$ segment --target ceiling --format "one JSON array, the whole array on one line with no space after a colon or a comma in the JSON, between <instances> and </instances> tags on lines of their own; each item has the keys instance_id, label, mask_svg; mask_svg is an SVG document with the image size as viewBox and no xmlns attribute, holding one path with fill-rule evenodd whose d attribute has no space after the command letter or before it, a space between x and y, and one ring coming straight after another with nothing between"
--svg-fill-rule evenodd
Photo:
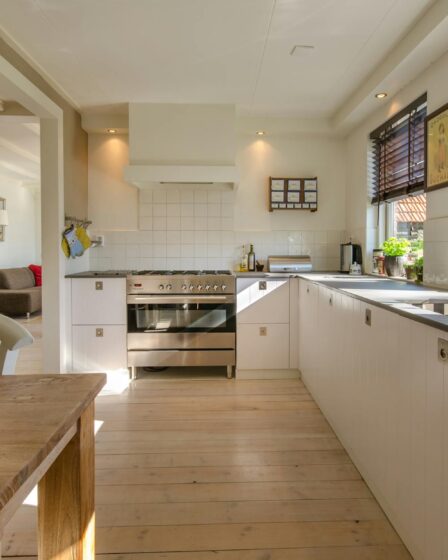
<instances>
[{"instance_id":1,"label":"ceiling","mask_svg":"<svg viewBox=\"0 0 448 560\"><path fill-rule=\"evenodd\" d=\"M30 185L37 186L40 182L40 130L35 118L31 118L0 116L0 197L1 195L1 182L5 180L17 182L22 185Z\"/></svg>"},{"instance_id":2,"label":"ceiling","mask_svg":"<svg viewBox=\"0 0 448 560\"><path fill-rule=\"evenodd\" d=\"M39 0L1 0L0 16L3 29L81 109L133 102L234 103L240 114L326 118L334 114L433 2L428 0ZM312 45L315 49L308 49L295 56L289 54L294 45Z\"/></svg>"}]
</instances>

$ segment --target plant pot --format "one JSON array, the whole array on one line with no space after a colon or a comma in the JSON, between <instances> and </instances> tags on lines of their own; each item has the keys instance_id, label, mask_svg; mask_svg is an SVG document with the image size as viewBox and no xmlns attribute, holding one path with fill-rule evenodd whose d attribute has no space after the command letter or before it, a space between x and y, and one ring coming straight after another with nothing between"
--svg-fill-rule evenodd
<instances>
[{"instance_id":1,"label":"plant pot","mask_svg":"<svg viewBox=\"0 0 448 560\"><path fill-rule=\"evenodd\" d=\"M404 276L404 266L405 256L385 256L385 267L387 275L393 277L397 277Z\"/></svg>"},{"instance_id":2,"label":"plant pot","mask_svg":"<svg viewBox=\"0 0 448 560\"><path fill-rule=\"evenodd\" d=\"M406 278L409 280L415 280L417 276L414 266L406 266L405 269Z\"/></svg>"}]
</instances>

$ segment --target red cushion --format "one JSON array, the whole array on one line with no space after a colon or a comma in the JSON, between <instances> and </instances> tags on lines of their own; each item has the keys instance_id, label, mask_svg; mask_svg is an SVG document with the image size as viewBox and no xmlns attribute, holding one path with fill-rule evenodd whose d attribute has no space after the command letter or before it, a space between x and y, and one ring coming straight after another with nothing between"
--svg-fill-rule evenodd
<instances>
[{"instance_id":1,"label":"red cushion","mask_svg":"<svg viewBox=\"0 0 448 560\"><path fill-rule=\"evenodd\" d=\"M36 286L42 286L42 269L41 265L35 265L31 264L28 268L33 272L35 278L35 282Z\"/></svg>"}]
</instances>

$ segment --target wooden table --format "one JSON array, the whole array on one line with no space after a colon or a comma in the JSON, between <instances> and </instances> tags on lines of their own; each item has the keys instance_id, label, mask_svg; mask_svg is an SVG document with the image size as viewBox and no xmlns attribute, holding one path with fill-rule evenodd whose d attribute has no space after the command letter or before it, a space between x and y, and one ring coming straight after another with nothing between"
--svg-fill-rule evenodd
<instances>
[{"instance_id":1,"label":"wooden table","mask_svg":"<svg viewBox=\"0 0 448 560\"><path fill-rule=\"evenodd\" d=\"M57 559L85 560L94 558L95 511L94 506L94 400L107 380L105 374L60 374L56 375L36 375L0 376L0 540L5 525L33 488L38 482L38 554L40 559Z\"/></svg>"}]
</instances>

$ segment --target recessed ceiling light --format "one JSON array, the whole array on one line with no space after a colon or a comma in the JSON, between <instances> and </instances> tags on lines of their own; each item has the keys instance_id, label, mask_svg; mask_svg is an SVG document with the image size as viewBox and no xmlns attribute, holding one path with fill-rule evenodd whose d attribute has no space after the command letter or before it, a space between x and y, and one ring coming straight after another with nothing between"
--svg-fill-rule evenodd
<instances>
[{"instance_id":1,"label":"recessed ceiling light","mask_svg":"<svg viewBox=\"0 0 448 560\"><path fill-rule=\"evenodd\" d=\"M387 93L385 92L380 92L376 94L375 93L375 97L378 99L383 99L387 97Z\"/></svg>"},{"instance_id":2,"label":"recessed ceiling light","mask_svg":"<svg viewBox=\"0 0 448 560\"><path fill-rule=\"evenodd\" d=\"M290 56L300 56L304 54L310 53L315 49L314 45L308 45L304 44L306 45L294 45L290 52Z\"/></svg>"},{"instance_id":3,"label":"recessed ceiling light","mask_svg":"<svg viewBox=\"0 0 448 560\"><path fill-rule=\"evenodd\" d=\"M261 131L257 131L256 134L259 136L264 136L266 134L265 131L259 130Z\"/></svg>"},{"instance_id":4,"label":"recessed ceiling light","mask_svg":"<svg viewBox=\"0 0 448 560\"><path fill-rule=\"evenodd\" d=\"M113 128L109 128L108 127L107 132L111 134L115 134L117 133L117 129Z\"/></svg>"}]
</instances>

